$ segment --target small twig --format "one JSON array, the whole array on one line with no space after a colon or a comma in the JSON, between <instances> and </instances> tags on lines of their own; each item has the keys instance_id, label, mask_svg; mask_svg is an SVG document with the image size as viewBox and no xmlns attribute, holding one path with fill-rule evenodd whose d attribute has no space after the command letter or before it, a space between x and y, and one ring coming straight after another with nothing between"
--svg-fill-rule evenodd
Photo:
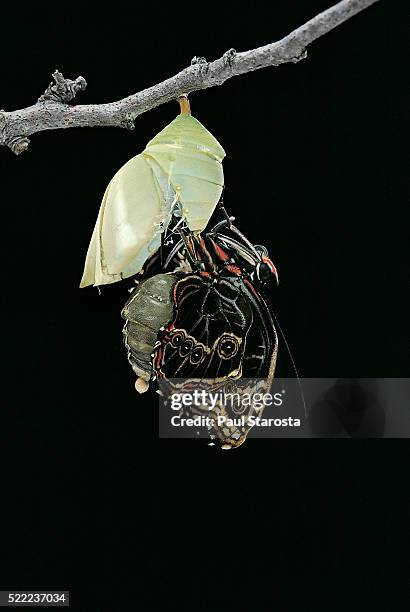
<instances>
[{"instance_id":1,"label":"small twig","mask_svg":"<svg viewBox=\"0 0 410 612\"><path fill-rule=\"evenodd\" d=\"M55 82L50 84L37 103L27 108L10 112L0 111L0 145L8 146L16 155L27 149L29 142L28 136L41 131L74 127L104 127L113 126L133 129L135 118L143 113L171 100L177 99L186 94L222 84L231 77L269 66L276 66L289 62L295 63L306 57L306 46L378 0L343 0L337 4L316 16L281 40L249 51L238 53L232 49L228 51L220 58L212 62L208 62L202 57L194 57L190 66L176 75L154 86L116 102L97 105L68 105L78 92L85 89L87 83L82 76L74 80L65 79L60 72L55 71L53 77Z\"/></svg>"},{"instance_id":2,"label":"small twig","mask_svg":"<svg viewBox=\"0 0 410 612\"><path fill-rule=\"evenodd\" d=\"M55 83L50 83L43 95L41 95L38 101L40 102L51 101L67 103L73 99L78 92L86 89L87 84L84 78L81 76L74 80L65 79L61 73L57 70L52 74Z\"/></svg>"}]
</instances>

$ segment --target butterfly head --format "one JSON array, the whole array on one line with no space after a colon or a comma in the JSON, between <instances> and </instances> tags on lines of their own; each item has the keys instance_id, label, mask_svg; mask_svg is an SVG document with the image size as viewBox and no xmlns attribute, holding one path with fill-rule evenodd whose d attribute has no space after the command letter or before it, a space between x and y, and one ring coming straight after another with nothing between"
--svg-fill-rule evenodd
<instances>
[{"instance_id":1,"label":"butterfly head","mask_svg":"<svg viewBox=\"0 0 410 612\"><path fill-rule=\"evenodd\" d=\"M261 255L261 259L256 265L255 269L256 277L261 284L264 285L269 284L275 277L277 285L279 283L278 274L276 268L273 263L267 255Z\"/></svg>"}]
</instances>

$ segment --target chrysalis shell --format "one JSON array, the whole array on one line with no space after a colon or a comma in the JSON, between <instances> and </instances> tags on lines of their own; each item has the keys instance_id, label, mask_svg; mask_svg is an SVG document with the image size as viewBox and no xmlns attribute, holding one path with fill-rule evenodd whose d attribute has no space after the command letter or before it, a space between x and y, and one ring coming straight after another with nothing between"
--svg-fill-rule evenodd
<instances>
[{"instance_id":1,"label":"chrysalis shell","mask_svg":"<svg viewBox=\"0 0 410 612\"><path fill-rule=\"evenodd\" d=\"M140 272L146 260L161 245L161 233L165 231L173 213L182 215L191 231L202 231L209 220L221 195L224 183L222 164L225 152L218 142L198 120L188 114L181 114L150 141L143 152L129 160L115 175L109 184L104 195L88 251L80 287L112 283Z\"/></svg>"}]
</instances>

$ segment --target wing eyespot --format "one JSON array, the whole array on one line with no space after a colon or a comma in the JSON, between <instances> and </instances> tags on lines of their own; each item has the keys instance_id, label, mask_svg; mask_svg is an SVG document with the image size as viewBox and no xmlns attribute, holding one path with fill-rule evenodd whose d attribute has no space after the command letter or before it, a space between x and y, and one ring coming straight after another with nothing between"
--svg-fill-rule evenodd
<instances>
[{"instance_id":1,"label":"wing eyespot","mask_svg":"<svg viewBox=\"0 0 410 612\"><path fill-rule=\"evenodd\" d=\"M189 355L193 347L193 343L192 339L188 338L185 341L179 345L179 353L182 358L184 358Z\"/></svg>"},{"instance_id":2,"label":"wing eyespot","mask_svg":"<svg viewBox=\"0 0 410 612\"><path fill-rule=\"evenodd\" d=\"M179 330L179 331L174 332L170 340L171 344L174 348L178 348L181 346L185 339L185 334L184 332Z\"/></svg>"},{"instance_id":3,"label":"wing eyespot","mask_svg":"<svg viewBox=\"0 0 410 612\"><path fill-rule=\"evenodd\" d=\"M202 360L204 356L204 350L202 346L200 345L196 345L193 349L190 356L190 360L191 364L195 365L199 364Z\"/></svg>"},{"instance_id":4,"label":"wing eyespot","mask_svg":"<svg viewBox=\"0 0 410 612\"><path fill-rule=\"evenodd\" d=\"M225 335L220 339L218 343L217 350L218 354L221 359L230 359L236 355L239 349L239 341L235 336L231 335Z\"/></svg>"}]
</instances>

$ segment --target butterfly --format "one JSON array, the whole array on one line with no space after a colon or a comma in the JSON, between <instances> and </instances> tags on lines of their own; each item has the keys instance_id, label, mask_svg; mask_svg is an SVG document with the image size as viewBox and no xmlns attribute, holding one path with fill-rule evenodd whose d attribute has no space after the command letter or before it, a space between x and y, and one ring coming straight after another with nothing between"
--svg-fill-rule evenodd
<instances>
[{"instance_id":1,"label":"butterfly","mask_svg":"<svg viewBox=\"0 0 410 612\"><path fill-rule=\"evenodd\" d=\"M279 276L264 247L253 245L235 225L220 202L218 210L224 218L211 229L202 233L194 233L178 218L174 219L163 242L163 249L148 262L141 282L127 303L122 313L125 320L124 337L129 359L136 374L146 382L155 379L166 394L197 388L206 388L207 392L242 393L263 383L263 389L269 390L276 364L278 340L271 309L264 295L265 288ZM252 412L252 405L244 411L243 406L229 407L221 402L211 410L214 423L210 430L225 448L241 445L250 429L245 420L240 427L227 425L238 413L247 418ZM196 406L187 414L201 414L201 410ZM202 412L209 415L209 406L205 405Z\"/></svg>"}]
</instances>

